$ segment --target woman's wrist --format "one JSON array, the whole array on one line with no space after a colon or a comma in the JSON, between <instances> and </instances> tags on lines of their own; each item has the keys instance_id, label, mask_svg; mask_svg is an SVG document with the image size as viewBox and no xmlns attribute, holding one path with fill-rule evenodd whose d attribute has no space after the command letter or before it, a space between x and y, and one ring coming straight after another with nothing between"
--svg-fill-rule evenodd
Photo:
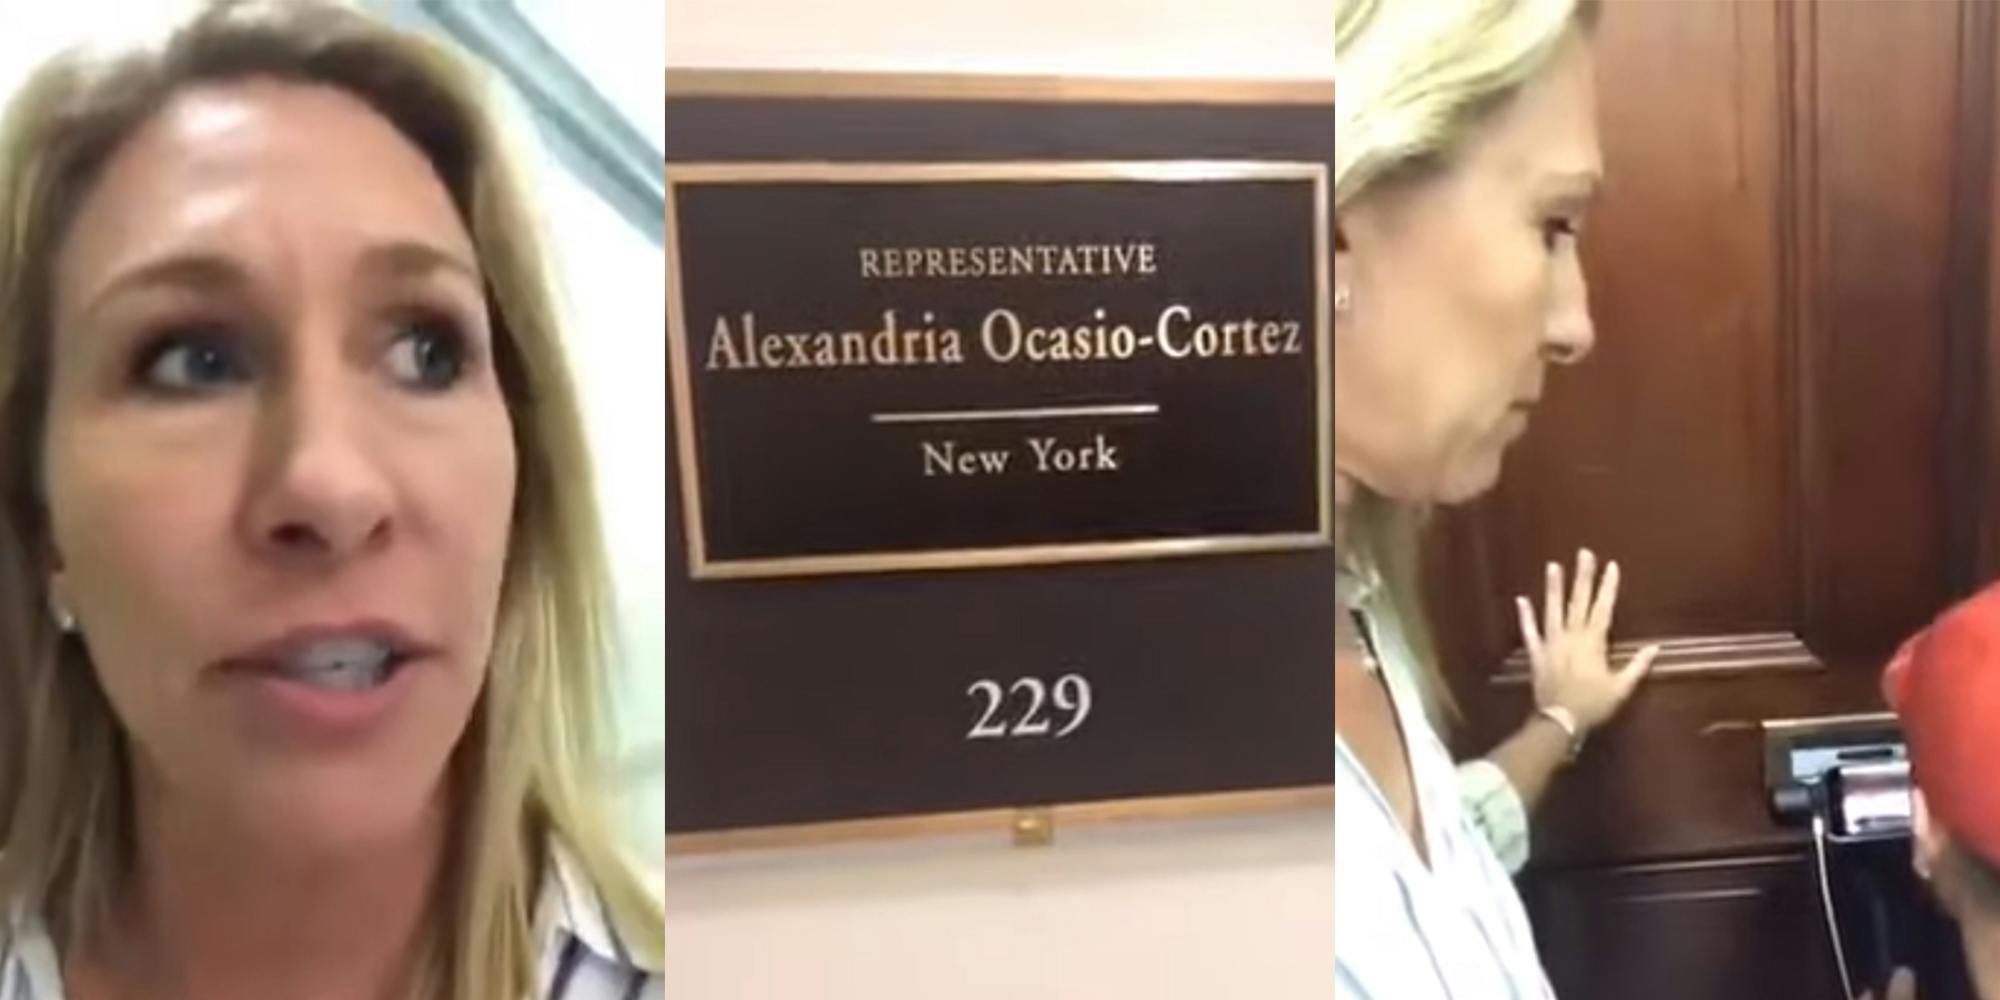
<instances>
[{"instance_id":1,"label":"woman's wrist","mask_svg":"<svg viewBox=\"0 0 2000 1000\"><path fill-rule=\"evenodd\" d=\"M1580 754L1588 735L1588 729L1574 713L1560 705L1552 704L1537 707L1531 721L1538 720L1545 721L1561 732L1568 744L1568 756L1570 760L1576 759Z\"/></svg>"}]
</instances>

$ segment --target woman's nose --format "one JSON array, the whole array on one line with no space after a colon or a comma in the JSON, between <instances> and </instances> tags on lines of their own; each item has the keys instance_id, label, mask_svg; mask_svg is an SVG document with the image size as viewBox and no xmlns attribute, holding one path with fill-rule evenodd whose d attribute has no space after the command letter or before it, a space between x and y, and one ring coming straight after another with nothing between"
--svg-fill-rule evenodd
<instances>
[{"instance_id":1,"label":"woman's nose","mask_svg":"<svg viewBox=\"0 0 2000 1000\"><path fill-rule=\"evenodd\" d=\"M366 445L360 424L360 402L343 397L335 373L305 383L299 379L280 391L284 398L271 400L260 431L261 471L248 528L253 545L266 553L291 559L342 560L375 545L389 534L394 498L387 478L379 463L381 456Z\"/></svg>"},{"instance_id":2,"label":"woman's nose","mask_svg":"<svg viewBox=\"0 0 2000 1000\"><path fill-rule=\"evenodd\" d=\"M1580 269L1576 269L1563 284L1568 286L1559 292L1555 306L1551 310L1543 336L1542 355L1551 365L1571 365L1579 362L1589 355L1595 344L1594 325L1591 318Z\"/></svg>"}]
</instances>

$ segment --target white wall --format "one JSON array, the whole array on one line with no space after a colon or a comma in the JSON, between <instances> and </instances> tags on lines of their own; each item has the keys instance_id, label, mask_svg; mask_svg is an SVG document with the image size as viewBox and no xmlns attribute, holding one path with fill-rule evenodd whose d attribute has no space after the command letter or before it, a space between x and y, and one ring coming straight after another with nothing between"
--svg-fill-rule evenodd
<instances>
[{"instance_id":1,"label":"white wall","mask_svg":"<svg viewBox=\"0 0 2000 1000\"><path fill-rule=\"evenodd\" d=\"M646 860L658 860L663 851L664 759L666 373L664 252L546 152L541 163L541 208L556 249L570 318L571 352L597 463L598 489L619 603L622 656L615 694L622 756L620 782L625 791L625 816Z\"/></svg>"},{"instance_id":2,"label":"white wall","mask_svg":"<svg viewBox=\"0 0 2000 1000\"><path fill-rule=\"evenodd\" d=\"M667 61L671 66L698 67L951 71L1069 75L1165 76L1332 79L1333 71L1334 4L1328 0L835 0L667 0Z\"/></svg>"},{"instance_id":3,"label":"white wall","mask_svg":"<svg viewBox=\"0 0 2000 1000\"><path fill-rule=\"evenodd\" d=\"M667 967L673 1000L1153 1000L1330 1000L1333 980L1333 832L1330 811L1320 816L1276 815L1174 823L1138 823L1059 830L1053 847L1013 849L999 836L941 838L850 846L668 859Z\"/></svg>"},{"instance_id":4,"label":"white wall","mask_svg":"<svg viewBox=\"0 0 2000 1000\"><path fill-rule=\"evenodd\" d=\"M619 606L621 657L615 692L624 816L642 858L656 866L663 855L666 525L666 362L664 251L562 163L531 130L526 135L537 152L538 204L557 259L558 281L567 309L570 350L597 466L597 486ZM654 75L662 60L658 12L636 18L638 31L585 31L604 18L623 24L661 0L530 0L523 4L549 38L586 72L617 108L641 121L641 133L657 133L664 116L664 97Z\"/></svg>"},{"instance_id":5,"label":"white wall","mask_svg":"<svg viewBox=\"0 0 2000 1000\"><path fill-rule=\"evenodd\" d=\"M676 1000L1322 1000L1332 996L1334 835L1331 809L1314 813L1061 830L1050 848L1014 849L998 836L668 858L668 995ZM668 0L668 66L1331 79L1334 5L1326 0L1033 0L983 3L901 0Z\"/></svg>"}]
</instances>

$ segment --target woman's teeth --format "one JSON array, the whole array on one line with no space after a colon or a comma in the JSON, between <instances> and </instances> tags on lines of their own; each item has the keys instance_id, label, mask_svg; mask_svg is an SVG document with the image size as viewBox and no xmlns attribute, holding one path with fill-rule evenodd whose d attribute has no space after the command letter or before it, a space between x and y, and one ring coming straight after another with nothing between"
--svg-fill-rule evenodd
<instances>
[{"instance_id":1,"label":"woman's teeth","mask_svg":"<svg viewBox=\"0 0 2000 1000\"><path fill-rule=\"evenodd\" d=\"M361 691L375 687L386 681L391 672L392 650L384 643L365 639L340 639L317 642L300 650L277 665L279 673L289 679L330 690L343 691Z\"/></svg>"}]
</instances>

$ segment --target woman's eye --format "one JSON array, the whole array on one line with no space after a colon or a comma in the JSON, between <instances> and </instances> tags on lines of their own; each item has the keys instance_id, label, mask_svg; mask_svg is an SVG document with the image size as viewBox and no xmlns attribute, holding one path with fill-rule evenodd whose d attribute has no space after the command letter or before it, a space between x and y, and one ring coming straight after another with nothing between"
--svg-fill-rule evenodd
<instances>
[{"instance_id":1,"label":"woman's eye","mask_svg":"<svg viewBox=\"0 0 2000 1000\"><path fill-rule=\"evenodd\" d=\"M1553 218L1543 222L1541 229L1543 241L1546 248L1553 250L1565 238L1575 239L1579 228L1575 220L1567 218Z\"/></svg>"},{"instance_id":2,"label":"woman's eye","mask_svg":"<svg viewBox=\"0 0 2000 1000\"><path fill-rule=\"evenodd\" d=\"M444 391L457 384L463 377L467 363L466 338L455 323L442 317L418 317L398 323L398 333L390 348L388 363L393 376L412 388L430 392Z\"/></svg>"},{"instance_id":3,"label":"woman's eye","mask_svg":"<svg viewBox=\"0 0 2000 1000\"><path fill-rule=\"evenodd\" d=\"M141 352L135 365L135 379L143 387L166 395L191 396L213 392L232 384L247 381L251 375L250 366L240 346L227 335L210 331L175 331L154 340Z\"/></svg>"}]
</instances>

